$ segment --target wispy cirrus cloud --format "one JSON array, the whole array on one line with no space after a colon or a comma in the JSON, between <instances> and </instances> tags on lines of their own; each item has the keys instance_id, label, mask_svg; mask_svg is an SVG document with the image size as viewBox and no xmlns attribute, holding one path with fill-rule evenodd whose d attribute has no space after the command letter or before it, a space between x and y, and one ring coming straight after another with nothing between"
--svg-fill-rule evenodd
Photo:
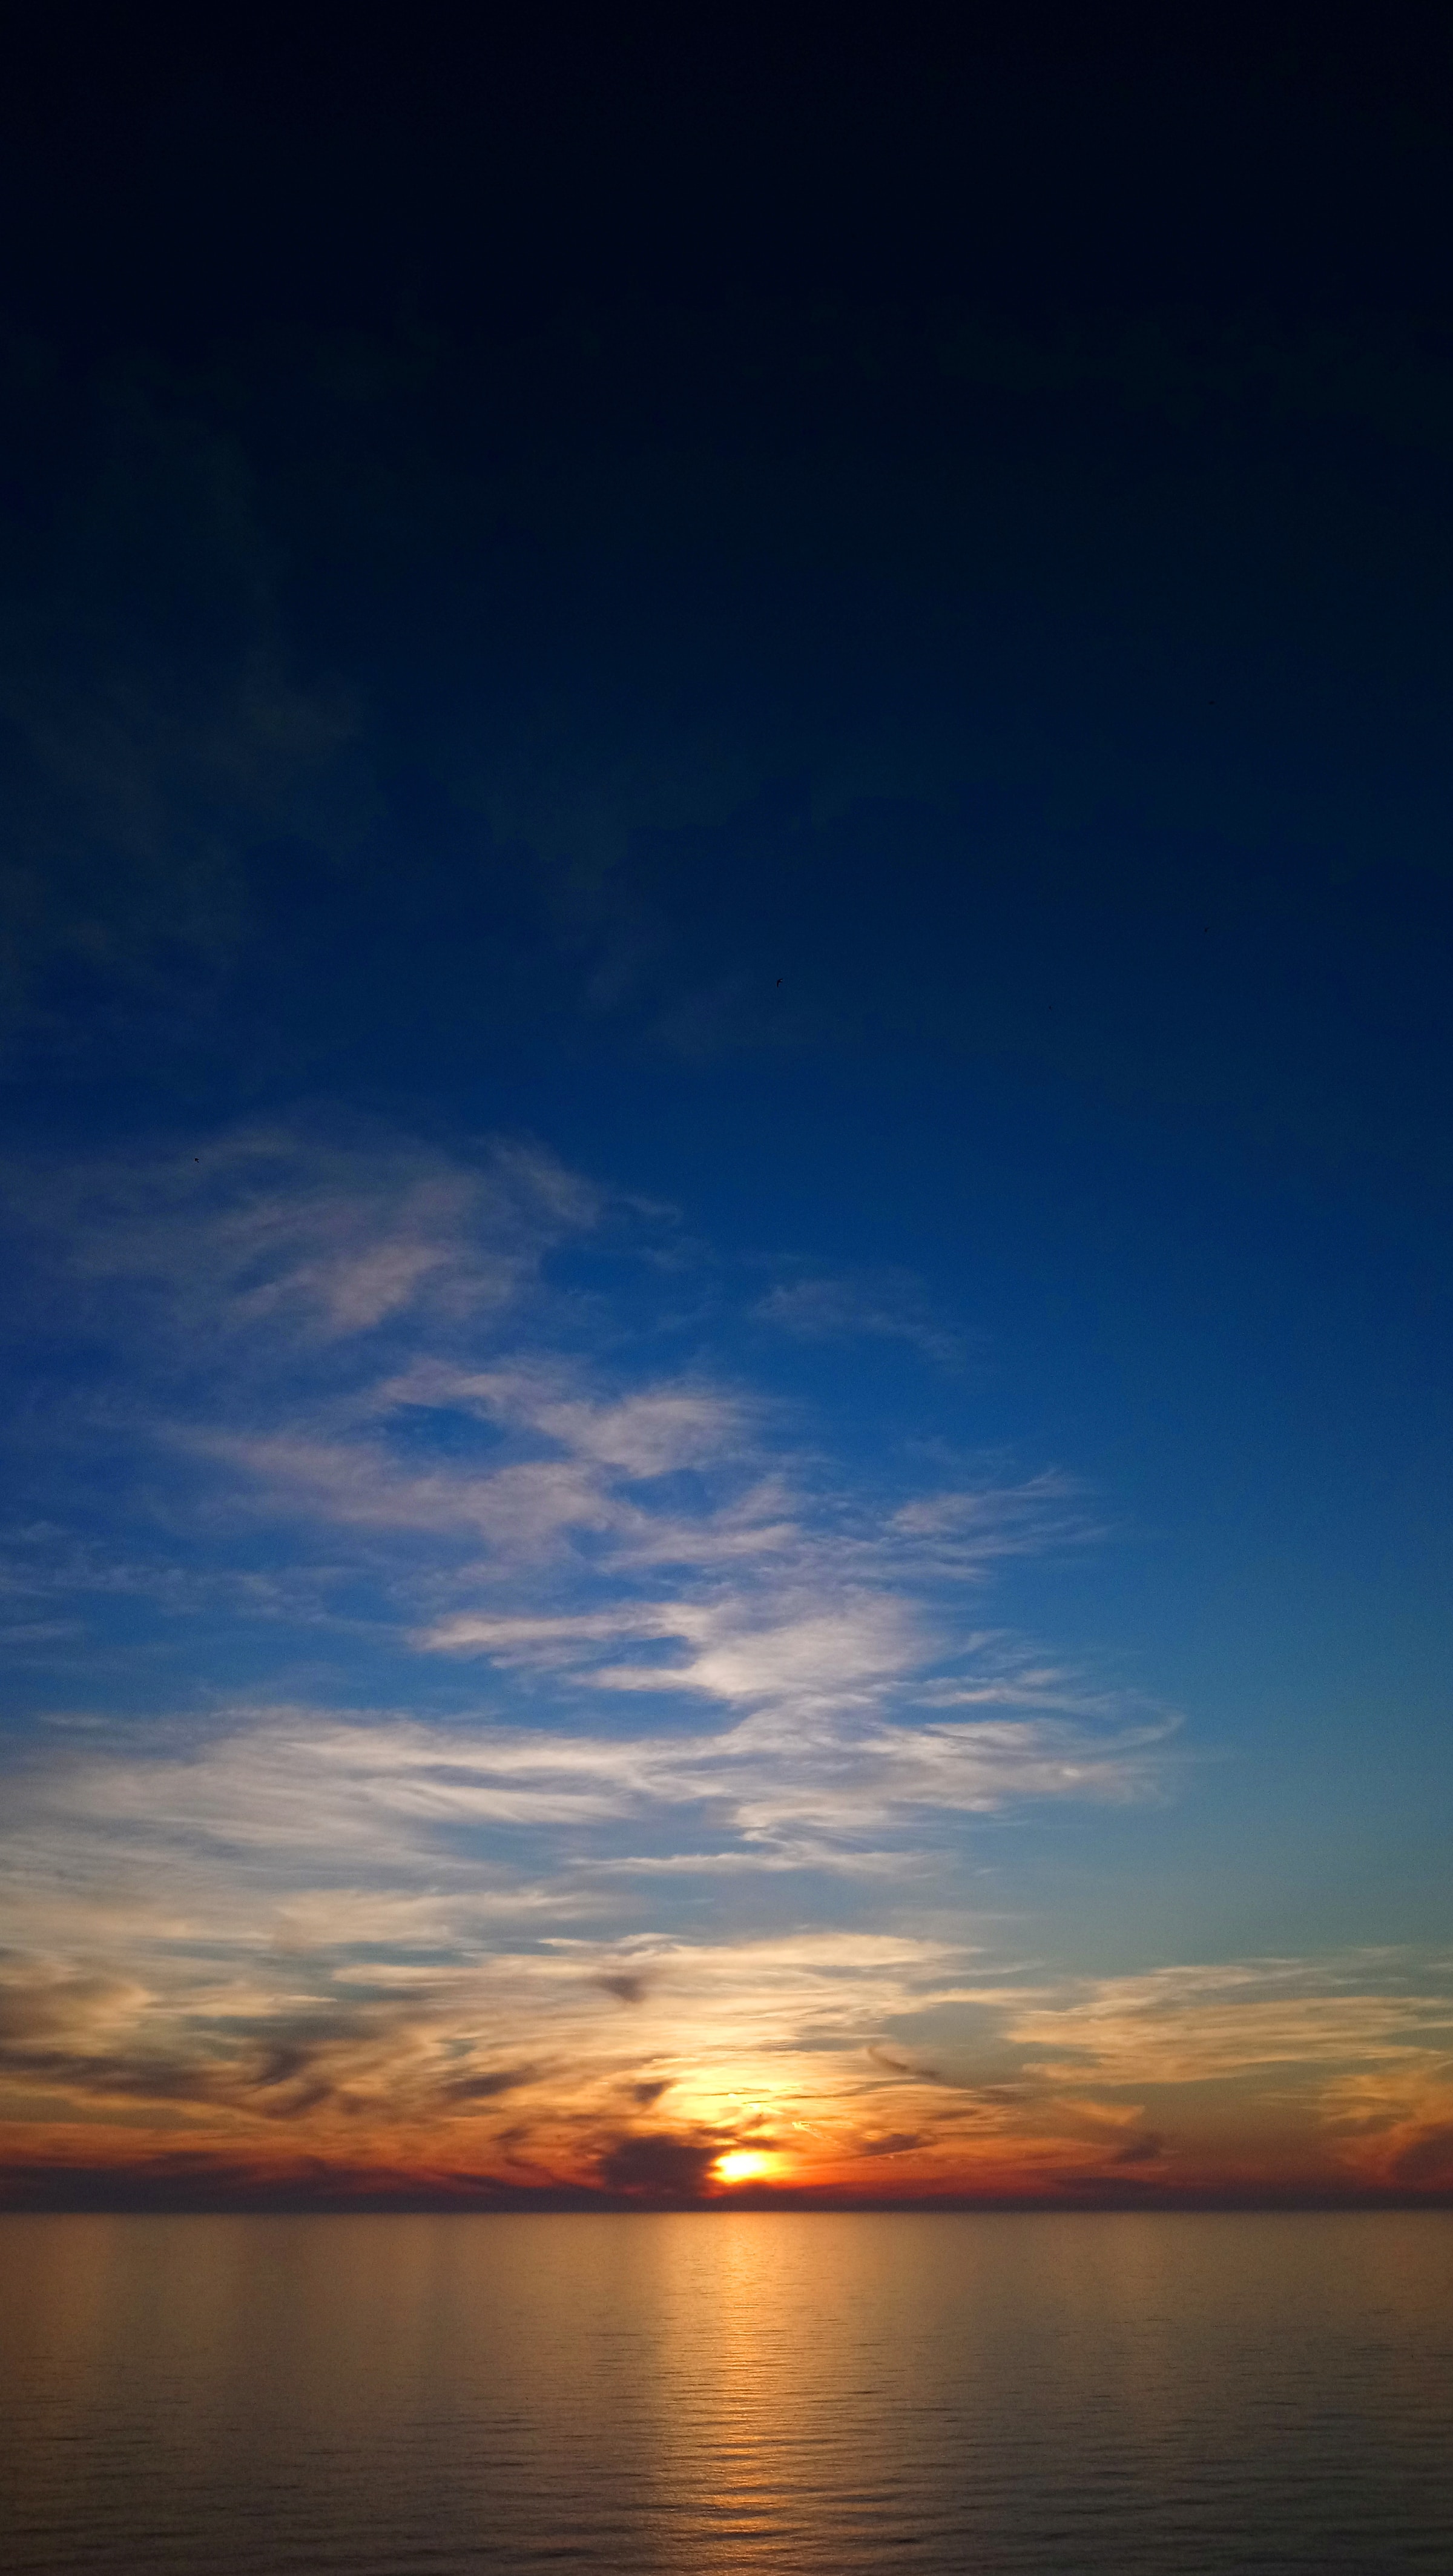
<instances>
[{"instance_id":1,"label":"wispy cirrus cloud","mask_svg":"<svg viewBox=\"0 0 1453 2576\"><path fill-rule=\"evenodd\" d=\"M77 1315L117 1336L130 1324L129 1356L157 1369L222 1353L236 1367L250 1338L275 1356L279 1343L348 1341L405 1318L455 1323L510 1304L552 1246L591 1230L603 1215L603 1194L540 1147L495 1140L465 1159L387 1134L339 1133L316 1123L254 1127L68 1165L9 1168L7 1200L20 1233L38 1255L41 1278L67 1295Z\"/></svg>"},{"instance_id":2,"label":"wispy cirrus cloud","mask_svg":"<svg viewBox=\"0 0 1453 2576\"><path fill-rule=\"evenodd\" d=\"M1364 1954L1345 1960L1266 1959L1157 1969L1146 1974L1098 1981L1064 1997L1028 2000L1013 2020L1013 2035L1024 2046L1055 2051L1051 2071L1111 2083L1196 2083L1249 2076L1271 2069L1339 2067L1354 2061L1384 2062L1423 2054L1433 2040L1453 2043L1453 1993L1410 1984L1405 1960L1397 1952Z\"/></svg>"},{"instance_id":3,"label":"wispy cirrus cloud","mask_svg":"<svg viewBox=\"0 0 1453 2576\"><path fill-rule=\"evenodd\" d=\"M753 1311L759 1322L801 1341L844 1342L865 1338L905 1343L930 1360L947 1367L962 1366L967 1351L967 1337L936 1314L920 1283L906 1270L891 1268L863 1273L810 1275L780 1280L757 1301Z\"/></svg>"},{"instance_id":4,"label":"wispy cirrus cloud","mask_svg":"<svg viewBox=\"0 0 1453 2576\"><path fill-rule=\"evenodd\" d=\"M1132 1799L1154 1786L1158 1748L1151 1734L1081 1735L1063 1723L797 1725L774 1714L699 1733L607 1733L471 1721L431 1726L403 1719L341 1722L324 1711L240 1713L193 1745L169 1726L131 1750L64 1733L11 1770L1 1922L18 1945L69 1920L84 1943L96 1908L109 1926L118 1886L129 1885L128 1907L164 1926L245 1921L262 1940L270 1906L313 1903L328 1886L370 1887L392 1938L399 1903L426 1909L430 1942L465 1941L483 1905L491 1921L517 1901L523 1917L548 1907L616 1921L620 1899L591 1893L594 1873L630 1870L634 1836L666 1834L653 1855L689 1861L702 1872L768 1848L801 1868L861 1850L911 1836L899 1867L921 1866L917 1837L956 1816L991 1814L1025 1800ZM702 1833L717 1837L716 1853L701 1850Z\"/></svg>"},{"instance_id":5,"label":"wispy cirrus cloud","mask_svg":"<svg viewBox=\"0 0 1453 2576\"><path fill-rule=\"evenodd\" d=\"M31 1597L88 1603L121 1584L120 1522L132 1590L181 1614L220 1602L297 1627L373 1634L425 1675L468 1653L538 1683L548 1674L613 1695L703 1694L724 1706L874 1704L952 1658L962 1621L952 1597L1008 1560L1084 1538L1086 1519L1071 1481L1054 1472L914 1486L906 1457L836 1479L794 1418L656 1323L651 1260L619 1283L669 1220L578 1179L538 1147L492 1143L471 1157L384 1138L267 1127L177 1152L28 1176L22 1231L36 1248L30 1310L109 1353L105 1371L52 1364L50 1446L35 1480L53 1506L54 1544L11 1553L12 1581ZM550 1266L565 1256L615 1263L615 1300ZM115 1500L108 1520L89 1500L104 1488Z\"/></svg>"}]
</instances>

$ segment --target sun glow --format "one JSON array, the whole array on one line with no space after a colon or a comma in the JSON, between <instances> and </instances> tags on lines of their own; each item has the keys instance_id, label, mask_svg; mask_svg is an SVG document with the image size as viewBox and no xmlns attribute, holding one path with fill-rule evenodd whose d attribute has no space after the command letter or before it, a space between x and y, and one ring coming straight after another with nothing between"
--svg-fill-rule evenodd
<instances>
[{"instance_id":1,"label":"sun glow","mask_svg":"<svg viewBox=\"0 0 1453 2576\"><path fill-rule=\"evenodd\" d=\"M714 2170L719 2180L732 2184L763 2178L771 2174L778 2160L765 2152L747 2149L729 2150L716 2158Z\"/></svg>"}]
</instances>

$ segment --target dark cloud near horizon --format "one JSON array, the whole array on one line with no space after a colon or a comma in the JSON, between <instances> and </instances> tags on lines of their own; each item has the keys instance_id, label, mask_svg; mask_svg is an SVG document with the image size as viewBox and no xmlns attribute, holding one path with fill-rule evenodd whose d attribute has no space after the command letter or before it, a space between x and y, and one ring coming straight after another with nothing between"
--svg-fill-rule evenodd
<instances>
[{"instance_id":1,"label":"dark cloud near horizon","mask_svg":"<svg viewBox=\"0 0 1453 2576\"><path fill-rule=\"evenodd\" d=\"M379 2167L351 2168L334 2158L310 2155L281 2168L180 2148L128 2163L50 2154L43 2162L0 2161L0 2211L14 2212L339 2214L377 2212L432 2214L648 2212L666 2197L682 2202L691 2194L656 2195L636 2188L598 2190L585 2186L520 2184L490 2173L466 2174ZM755 2186L692 2201L702 2215L745 2208L894 2212L1004 2210L1074 2210L1291 2211L1407 2208L1401 2189L1349 2183L1345 2188L1306 2187L1186 2188L1135 2174L1065 2176L1053 2190L1031 2195L825 2193ZM1419 2207L1453 2208L1453 2184L1419 2190Z\"/></svg>"},{"instance_id":2,"label":"dark cloud near horizon","mask_svg":"<svg viewBox=\"0 0 1453 2576\"><path fill-rule=\"evenodd\" d=\"M703 2194L720 2147L720 2140L707 2140L665 2132L643 2132L622 2137L599 2154L597 2169L604 2190L652 2199L694 2199Z\"/></svg>"},{"instance_id":3,"label":"dark cloud near horizon","mask_svg":"<svg viewBox=\"0 0 1453 2576\"><path fill-rule=\"evenodd\" d=\"M0 2162L0 2208L8 2211L154 2213L254 2211L265 2213L576 2211L602 2207L601 2195L585 2187L521 2185L490 2174L438 2173L372 2165L355 2169L324 2155L303 2156L282 2167L184 2148L148 2152L144 2161L111 2163L52 2154L44 2163Z\"/></svg>"},{"instance_id":4,"label":"dark cloud near horizon","mask_svg":"<svg viewBox=\"0 0 1453 2576\"><path fill-rule=\"evenodd\" d=\"M533 2064L453 2061L453 2070L419 2051L429 2038L428 1996L275 2010L201 2031L183 2016L168 2050L147 2046L135 2036L150 2000L135 1986L100 1972L66 1971L16 1955L0 1969L0 2077L91 2105L182 2105L275 2123L304 2122L318 2111L376 2123L381 2113L446 2116L530 2087L543 2071Z\"/></svg>"}]
</instances>

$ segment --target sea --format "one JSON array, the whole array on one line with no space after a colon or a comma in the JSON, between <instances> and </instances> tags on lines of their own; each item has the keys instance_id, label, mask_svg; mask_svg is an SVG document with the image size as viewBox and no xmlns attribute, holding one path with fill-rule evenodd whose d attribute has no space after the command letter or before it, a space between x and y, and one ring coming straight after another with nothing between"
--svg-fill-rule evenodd
<instances>
[{"instance_id":1,"label":"sea","mask_svg":"<svg viewBox=\"0 0 1453 2576\"><path fill-rule=\"evenodd\" d=\"M661 2576L993 2575L1220 2576L1220 2571L1453 2571L1453 2214L856 2214L711 2210L665 2214L284 2216L13 2216L0 2220L0 2560L9 2576L245 2576L463 2576L463 2571L661 2571Z\"/></svg>"}]
</instances>

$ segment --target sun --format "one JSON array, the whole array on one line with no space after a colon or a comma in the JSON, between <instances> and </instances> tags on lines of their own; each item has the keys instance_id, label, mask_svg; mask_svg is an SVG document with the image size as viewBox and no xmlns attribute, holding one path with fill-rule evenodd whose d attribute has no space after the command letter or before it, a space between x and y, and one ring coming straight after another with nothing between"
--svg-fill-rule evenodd
<instances>
[{"instance_id":1,"label":"sun","mask_svg":"<svg viewBox=\"0 0 1453 2576\"><path fill-rule=\"evenodd\" d=\"M771 2173L777 2159L764 2152L748 2149L733 2149L716 2157L714 2171L719 2180L732 2184L761 2178Z\"/></svg>"}]
</instances>

